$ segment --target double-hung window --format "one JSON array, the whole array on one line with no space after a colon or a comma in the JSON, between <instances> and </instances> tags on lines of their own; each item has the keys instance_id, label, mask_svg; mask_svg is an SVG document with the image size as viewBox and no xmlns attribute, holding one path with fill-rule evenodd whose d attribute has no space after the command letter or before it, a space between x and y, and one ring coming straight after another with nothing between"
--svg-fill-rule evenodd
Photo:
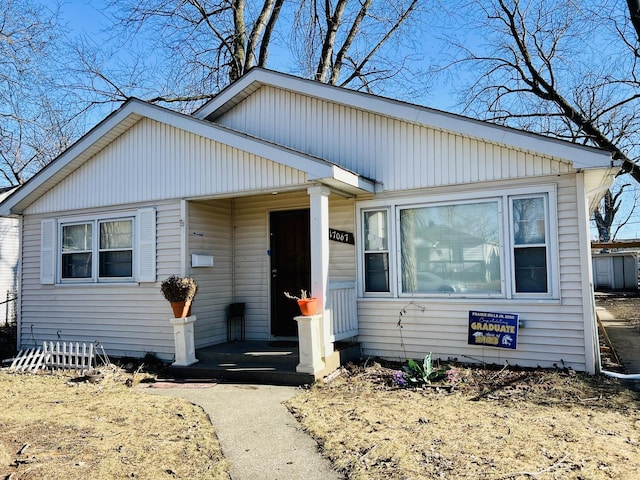
<instances>
[{"instance_id":1,"label":"double-hung window","mask_svg":"<svg viewBox=\"0 0 640 480\"><path fill-rule=\"evenodd\" d=\"M41 221L40 284L134 282L156 282L156 208L146 207L114 214L107 213L80 217L46 218Z\"/></svg>"},{"instance_id":2,"label":"double-hung window","mask_svg":"<svg viewBox=\"0 0 640 480\"><path fill-rule=\"evenodd\" d=\"M365 295L374 296L383 292L397 296L447 296L521 298L557 298L557 262L551 254L555 240L552 234L555 223L550 207L555 198L555 191L552 187L517 189L501 192L487 192L474 199L457 196L448 200L393 203L382 208L361 208L363 290Z\"/></svg>"},{"instance_id":3,"label":"double-hung window","mask_svg":"<svg viewBox=\"0 0 640 480\"><path fill-rule=\"evenodd\" d=\"M549 292L548 257L549 250L548 246L547 219L548 208L546 195L537 195L533 196L517 197L510 198L512 234L514 289L514 294L537 294Z\"/></svg>"},{"instance_id":4,"label":"double-hung window","mask_svg":"<svg viewBox=\"0 0 640 480\"><path fill-rule=\"evenodd\" d=\"M131 278L133 270L133 221L130 219L110 221L99 221L100 236L98 249L99 261L99 278Z\"/></svg>"},{"instance_id":5,"label":"double-hung window","mask_svg":"<svg viewBox=\"0 0 640 480\"><path fill-rule=\"evenodd\" d=\"M364 254L365 272L364 279L366 292L389 292L389 248L388 225L388 210L381 210L365 211L363 215L364 237Z\"/></svg>"},{"instance_id":6,"label":"double-hung window","mask_svg":"<svg viewBox=\"0 0 640 480\"><path fill-rule=\"evenodd\" d=\"M88 279L92 277L93 251L93 223L75 223L73 224L66 224L61 226L62 236L61 269L61 275L62 279Z\"/></svg>"},{"instance_id":7,"label":"double-hung window","mask_svg":"<svg viewBox=\"0 0 640 480\"><path fill-rule=\"evenodd\" d=\"M97 219L81 222L61 223L60 228L61 235L60 270L60 281L70 281L131 280L133 276L133 218L120 218L118 219Z\"/></svg>"}]
</instances>

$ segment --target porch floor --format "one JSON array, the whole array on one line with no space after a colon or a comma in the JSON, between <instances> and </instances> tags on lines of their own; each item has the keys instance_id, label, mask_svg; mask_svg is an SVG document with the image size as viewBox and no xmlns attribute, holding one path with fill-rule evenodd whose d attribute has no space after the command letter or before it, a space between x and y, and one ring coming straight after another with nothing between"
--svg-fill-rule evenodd
<instances>
[{"instance_id":1,"label":"porch floor","mask_svg":"<svg viewBox=\"0 0 640 480\"><path fill-rule=\"evenodd\" d=\"M175 378L182 379L206 379L230 382L281 385L302 385L314 383L315 379L312 374L296 372L296 367L299 362L298 341L236 341L207 347L196 350L196 357L199 361L189 366L171 366L170 371ZM359 344L336 343L336 347L341 359L349 359L359 356Z\"/></svg>"}]
</instances>

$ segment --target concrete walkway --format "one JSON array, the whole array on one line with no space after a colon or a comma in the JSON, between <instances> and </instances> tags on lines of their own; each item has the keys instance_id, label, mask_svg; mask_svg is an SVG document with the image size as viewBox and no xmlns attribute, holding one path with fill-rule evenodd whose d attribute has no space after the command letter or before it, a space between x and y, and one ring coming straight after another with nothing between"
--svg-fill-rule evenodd
<instances>
[{"instance_id":1,"label":"concrete walkway","mask_svg":"<svg viewBox=\"0 0 640 480\"><path fill-rule=\"evenodd\" d=\"M343 478L332 469L330 462L322 457L314 440L300 429L298 423L283 404L299 390L295 387L231 384L175 384L159 382L155 387L145 388L148 393L184 398L201 407L210 417L219 439L224 456L230 464L231 477L235 480L337 480Z\"/></svg>"},{"instance_id":2,"label":"concrete walkway","mask_svg":"<svg viewBox=\"0 0 640 480\"><path fill-rule=\"evenodd\" d=\"M603 307L598 306L596 309L598 316L603 326L620 361L623 365L627 374L640 374L640 332L635 328L625 319L619 319L614 317L608 310Z\"/></svg>"}]
</instances>

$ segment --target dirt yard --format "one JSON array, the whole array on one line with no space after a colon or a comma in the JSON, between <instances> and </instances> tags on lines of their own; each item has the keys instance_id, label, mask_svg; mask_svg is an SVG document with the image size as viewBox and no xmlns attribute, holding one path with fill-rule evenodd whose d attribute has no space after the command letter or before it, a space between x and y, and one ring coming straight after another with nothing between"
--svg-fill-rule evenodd
<instances>
[{"instance_id":1,"label":"dirt yard","mask_svg":"<svg viewBox=\"0 0 640 480\"><path fill-rule=\"evenodd\" d=\"M569 370L545 371L470 368L458 365L441 365L450 371L447 377L429 386L403 388L396 383L401 365L371 361L344 369L333 381L302 391L287 404L302 428L316 438L324 455L331 459L335 468L349 479L440 479L635 480L640 478L640 394L619 380L579 374ZM72 376L0 374L0 479L60 479L77 480L89 478L190 479L229 479L228 466L221 453L213 427L202 410L186 402L142 393L130 387L150 376L115 369L96 385ZM613 314L634 320L640 310L640 298L605 305ZM610 296L597 302L614 302Z\"/></svg>"},{"instance_id":2,"label":"dirt yard","mask_svg":"<svg viewBox=\"0 0 640 480\"><path fill-rule=\"evenodd\" d=\"M315 437L337 469L350 479L562 479L589 480L604 479L631 480L640 478L640 397L617 381L599 377L590 377L570 372L487 370L456 367L458 380L453 390L431 387L406 389L395 386L393 377L399 366L374 364L355 366L330 383L316 386L292 399L289 406L305 430Z\"/></svg>"},{"instance_id":3,"label":"dirt yard","mask_svg":"<svg viewBox=\"0 0 640 480\"><path fill-rule=\"evenodd\" d=\"M99 383L89 383L82 378L69 375L40 374L36 375L0 373L0 479L22 480L27 479L49 480L112 479L229 479L227 462L223 457L212 425L202 410L185 401L141 393L127 385L133 385L140 379L112 368Z\"/></svg>"}]
</instances>

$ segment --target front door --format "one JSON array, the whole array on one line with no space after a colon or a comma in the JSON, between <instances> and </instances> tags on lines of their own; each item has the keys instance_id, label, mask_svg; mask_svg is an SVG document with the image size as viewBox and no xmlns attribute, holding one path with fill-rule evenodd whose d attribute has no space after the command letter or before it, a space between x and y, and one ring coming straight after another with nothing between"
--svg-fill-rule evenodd
<instances>
[{"instance_id":1,"label":"front door","mask_svg":"<svg viewBox=\"0 0 640 480\"><path fill-rule=\"evenodd\" d=\"M310 291L311 271L310 242L310 215L308 209L272 212L270 216L270 250L271 272L271 335L276 336L297 336L297 326L294 317L301 314L296 301L286 298L283 292L288 292L299 297L301 288Z\"/></svg>"}]
</instances>

